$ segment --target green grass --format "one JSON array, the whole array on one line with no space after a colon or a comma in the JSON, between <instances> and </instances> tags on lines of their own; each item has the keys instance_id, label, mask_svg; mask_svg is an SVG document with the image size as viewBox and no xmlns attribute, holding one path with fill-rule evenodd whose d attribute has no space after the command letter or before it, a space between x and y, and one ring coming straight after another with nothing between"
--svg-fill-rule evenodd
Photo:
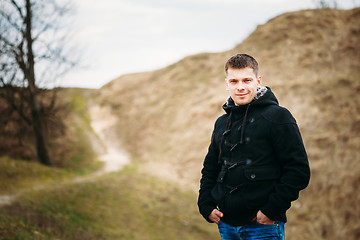
<instances>
[{"instance_id":1,"label":"green grass","mask_svg":"<svg viewBox=\"0 0 360 240\"><path fill-rule=\"evenodd\" d=\"M39 163L11 159L7 157L0 157L0 194L11 193L19 190L20 189L24 189L36 186L37 185L50 183L69 178L75 175L68 173L70 172L61 169L53 168L39 164Z\"/></svg>"},{"instance_id":2,"label":"green grass","mask_svg":"<svg viewBox=\"0 0 360 240\"><path fill-rule=\"evenodd\" d=\"M146 175L138 174L136 166L132 165L120 172L106 175L93 181L74 184L68 183L58 184L40 191L32 191L18 199L16 203L2 208L0 216L0 239L135 239L173 239L218 239L216 225L207 223L198 213L196 205L196 197L194 193L182 190L175 186Z\"/></svg>"},{"instance_id":3,"label":"green grass","mask_svg":"<svg viewBox=\"0 0 360 240\"><path fill-rule=\"evenodd\" d=\"M75 114L80 117L83 122L90 126L91 120L87 111L88 105L88 100L91 100L95 92L96 91L88 89L70 88L65 88L60 90L59 97L61 94L62 100L62 102L67 105L68 109L74 114Z\"/></svg>"},{"instance_id":4,"label":"green grass","mask_svg":"<svg viewBox=\"0 0 360 240\"><path fill-rule=\"evenodd\" d=\"M52 144L53 155L57 160L55 166L72 171L85 174L94 170L100 167L99 162L96 162L97 157L91 142L91 137L96 138L91 127L91 121L88 109L88 101L92 99L94 92L93 90L72 88L68 88L66 89L59 89L58 92L59 104L63 106L62 119L63 117L66 127L67 125L66 133L58 139Z\"/></svg>"}]
</instances>

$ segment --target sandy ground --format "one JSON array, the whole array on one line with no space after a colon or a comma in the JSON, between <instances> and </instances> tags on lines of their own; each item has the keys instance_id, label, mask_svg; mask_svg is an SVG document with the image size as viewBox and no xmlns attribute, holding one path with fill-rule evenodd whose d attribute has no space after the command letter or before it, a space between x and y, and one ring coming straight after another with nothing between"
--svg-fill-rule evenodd
<instances>
[{"instance_id":1,"label":"sandy ground","mask_svg":"<svg viewBox=\"0 0 360 240\"><path fill-rule=\"evenodd\" d=\"M94 140L93 134L89 135L93 140L93 147L98 154L101 161L104 162L104 167L98 171L85 176L79 177L69 181L63 182L63 184L75 184L88 181L94 181L98 177L111 172L119 171L126 165L130 163L130 156L121 148L121 144L118 138L117 138L115 129L116 117L112 115L109 107L101 107L92 103L89 107L89 111L91 118L91 126L96 136ZM60 187L61 183L54 187L53 183L48 185L42 185L34 186L28 189L20 189L17 193L9 195L0 195L0 206L8 205L15 201L19 197L29 191Z\"/></svg>"}]
</instances>

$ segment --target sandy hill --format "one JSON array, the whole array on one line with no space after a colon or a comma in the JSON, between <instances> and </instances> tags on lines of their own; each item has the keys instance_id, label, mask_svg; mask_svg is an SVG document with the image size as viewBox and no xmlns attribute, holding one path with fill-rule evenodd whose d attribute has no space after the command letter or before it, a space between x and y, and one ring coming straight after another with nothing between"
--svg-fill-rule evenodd
<instances>
[{"instance_id":1,"label":"sandy hill","mask_svg":"<svg viewBox=\"0 0 360 240\"><path fill-rule=\"evenodd\" d=\"M360 134L360 12L360 8L349 10L307 10L283 14L258 27L250 36L232 50L219 53L205 53L187 57L172 65L156 71L124 75L104 86L98 93L98 99L101 104L111 106L113 112L118 116L117 129L125 147L138 162L143 169L163 178L186 184L194 190L197 190L203 158L206 153L214 121L222 112L221 106L227 97L224 85L223 65L228 58L237 53L248 53L258 59L264 85L270 86L277 96L281 105L289 108L299 123L307 149L312 169L312 178L309 188L304 192L291 210L289 219L292 223L287 231L291 233L301 232L292 235L290 239L343 239L360 239L360 227L358 221L360 194L355 190L360 183Z\"/></svg>"}]
</instances>

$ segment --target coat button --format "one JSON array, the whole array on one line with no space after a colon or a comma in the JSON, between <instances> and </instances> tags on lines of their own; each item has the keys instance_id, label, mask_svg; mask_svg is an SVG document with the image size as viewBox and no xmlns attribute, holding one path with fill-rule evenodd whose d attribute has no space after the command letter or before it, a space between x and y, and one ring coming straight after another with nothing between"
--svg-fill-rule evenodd
<instances>
[{"instance_id":1,"label":"coat button","mask_svg":"<svg viewBox=\"0 0 360 240\"><path fill-rule=\"evenodd\" d=\"M249 121L249 123L252 123L256 120L254 118L250 118Z\"/></svg>"},{"instance_id":2,"label":"coat button","mask_svg":"<svg viewBox=\"0 0 360 240\"><path fill-rule=\"evenodd\" d=\"M250 137L246 137L245 139L245 143L248 144L250 141Z\"/></svg>"},{"instance_id":3,"label":"coat button","mask_svg":"<svg viewBox=\"0 0 360 240\"><path fill-rule=\"evenodd\" d=\"M251 159L246 159L246 165L251 165L252 161Z\"/></svg>"},{"instance_id":4,"label":"coat button","mask_svg":"<svg viewBox=\"0 0 360 240\"><path fill-rule=\"evenodd\" d=\"M250 176L251 179L255 179L256 177L256 176L253 172Z\"/></svg>"}]
</instances>

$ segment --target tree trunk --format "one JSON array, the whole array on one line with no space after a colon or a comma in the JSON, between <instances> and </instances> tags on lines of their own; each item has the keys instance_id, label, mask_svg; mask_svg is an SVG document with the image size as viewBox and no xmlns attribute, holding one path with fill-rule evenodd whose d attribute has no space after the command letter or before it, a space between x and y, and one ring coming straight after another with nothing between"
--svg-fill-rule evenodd
<instances>
[{"instance_id":1,"label":"tree trunk","mask_svg":"<svg viewBox=\"0 0 360 240\"><path fill-rule=\"evenodd\" d=\"M47 140L45 128L43 121L43 116L42 118L38 105L36 97L35 99L32 99L36 102L30 104L31 110L32 120L32 124L35 135L36 142L36 146L38 158L39 160L42 164L51 166L52 164L50 153Z\"/></svg>"},{"instance_id":2,"label":"tree trunk","mask_svg":"<svg viewBox=\"0 0 360 240\"><path fill-rule=\"evenodd\" d=\"M25 77L28 81L29 97L29 104L31 109L32 123L32 128L33 126L36 142L37 153L40 163L47 165L52 165L52 163L49 151L45 126L43 121L43 117L40 110L40 102L37 97L37 92L38 90L35 84L34 59L33 51L32 47L33 41L31 32L32 26L32 16L31 5L30 0L26 0L26 9L27 15L25 18L26 29L25 36L28 50L27 55L28 65L24 64L25 72Z\"/></svg>"}]
</instances>

